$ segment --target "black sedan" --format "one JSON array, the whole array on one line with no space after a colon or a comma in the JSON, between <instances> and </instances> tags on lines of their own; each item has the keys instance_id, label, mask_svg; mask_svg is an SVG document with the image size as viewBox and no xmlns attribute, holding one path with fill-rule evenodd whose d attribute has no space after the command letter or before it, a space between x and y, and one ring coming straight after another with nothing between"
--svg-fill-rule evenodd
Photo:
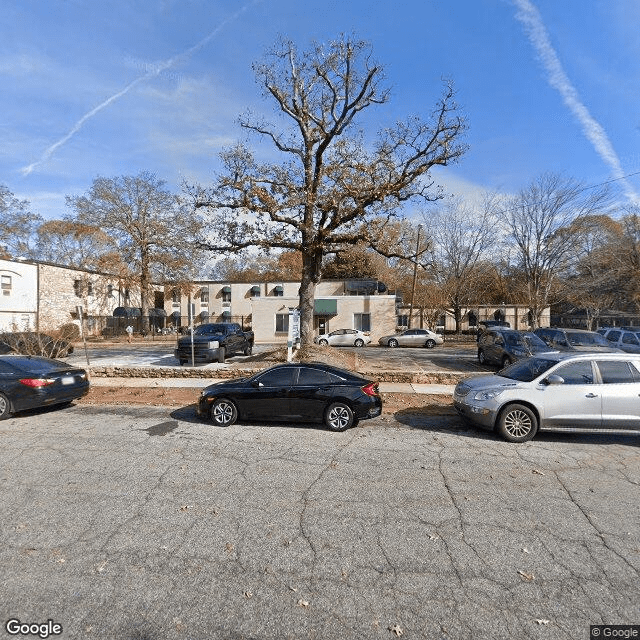
<instances>
[{"instance_id":1,"label":"black sedan","mask_svg":"<svg viewBox=\"0 0 640 640\"><path fill-rule=\"evenodd\" d=\"M10 417L13 413L33 408L68 403L85 395L89 390L89 381L85 369L72 367L60 361L37 356L3 355L0 359L0 419Z\"/></svg>"},{"instance_id":2,"label":"black sedan","mask_svg":"<svg viewBox=\"0 0 640 640\"><path fill-rule=\"evenodd\" d=\"M206 387L200 395L197 412L200 417L209 418L218 426L230 426L240 419L324 422L331 431L343 431L357 424L358 420L372 418L381 414L382 401L378 393L378 384L346 370L320 363L290 363L271 367L252 376L218 383Z\"/></svg>"}]
</instances>

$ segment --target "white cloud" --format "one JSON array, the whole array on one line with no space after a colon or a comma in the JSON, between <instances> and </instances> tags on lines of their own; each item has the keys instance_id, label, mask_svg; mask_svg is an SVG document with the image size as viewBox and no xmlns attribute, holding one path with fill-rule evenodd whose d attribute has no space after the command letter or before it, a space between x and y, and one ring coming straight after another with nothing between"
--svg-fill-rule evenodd
<instances>
[{"instance_id":1,"label":"white cloud","mask_svg":"<svg viewBox=\"0 0 640 640\"><path fill-rule=\"evenodd\" d=\"M640 198L629 182L623 179L625 174L620 161L603 127L595 120L581 100L580 95L569 79L561 64L556 52L551 43L548 33L538 10L530 0L513 0L518 9L517 18L524 26L528 36L547 72L549 84L559 92L565 104L578 120L585 136L591 143L600 157L610 168L614 177L620 180L627 198L633 203L640 203Z\"/></svg>"}]
</instances>

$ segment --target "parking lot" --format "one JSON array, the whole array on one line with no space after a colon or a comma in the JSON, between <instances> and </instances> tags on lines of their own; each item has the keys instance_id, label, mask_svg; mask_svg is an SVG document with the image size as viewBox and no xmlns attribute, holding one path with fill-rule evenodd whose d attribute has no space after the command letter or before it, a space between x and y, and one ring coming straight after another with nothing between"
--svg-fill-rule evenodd
<instances>
[{"instance_id":1,"label":"parking lot","mask_svg":"<svg viewBox=\"0 0 640 640\"><path fill-rule=\"evenodd\" d=\"M475 341L470 343L450 344L433 349L417 348L390 348L375 346L368 346L363 348L347 347L331 347L338 352L351 352L357 355L359 365L363 368L369 370L405 371L409 370L429 372L438 371L472 373L487 371L496 371L495 367L478 365ZM93 366L107 365L122 366L180 366L173 354L174 343L149 341L130 344L102 345L88 344L89 363ZM67 360L70 364L87 367L87 357L81 343ZM247 360L246 356L238 355L229 358L225 364L213 363L195 365L199 368L213 369L241 363ZM254 355L276 348L276 344L256 344L254 348Z\"/></svg>"},{"instance_id":2,"label":"parking lot","mask_svg":"<svg viewBox=\"0 0 640 640\"><path fill-rule=\"evenodd\" d=\"M2 604L3 620L61 623L64 638L134 639L301 638L408 638L434 639L589 638L589 624L630 624L640 622L640 439L544 434L524 445L512 445L465 426L454 416L422 415L408 408L337 435L311 425L244 424L220 430L196 418L192 408L77 406L62 410L33 411L0 423L3 446L0 452Z\"/></svg>"}]
</instances>

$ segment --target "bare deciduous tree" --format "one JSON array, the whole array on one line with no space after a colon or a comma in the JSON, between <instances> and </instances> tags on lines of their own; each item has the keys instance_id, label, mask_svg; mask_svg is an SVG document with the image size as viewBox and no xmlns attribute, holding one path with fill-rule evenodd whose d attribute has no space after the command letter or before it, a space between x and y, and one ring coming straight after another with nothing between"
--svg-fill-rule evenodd
<instances>
[{"instance_id":1,"label":"bare deciduous tree","mask_svg":"<svg viewBox=\"0 0 640 640\"><path fill-rule=\"evenodd\" d=\"M484 293L481 288L482 279L478 275L478 266L488 248L496 243L496 227L492 214L495 207L495 197L486 195L481 206L471 207L458 200L451 201L434 215L425 220L425 225L431 234L433 245L432 253L433 257L432 271L436 280L446 294L448 311L454 316L457 334L461 332L462 309L479 303Z\"/></svg>"},{"instance_id":2,"label":"bare deciduous tree","mask_svg":"<svg viewBox=\"0 0 640 640\"><path fill-rule=\"evenodd\" d=\"M280 42L254 70L266 96L273 99L285 123L277 125L244 117L240 125L267 142L283 161L260 163L246 146L239 144L222 154L224 171L212 189L189 188L197 207L207 207L212 213L214 234L203 244L211 250L232 251L251 246L301 251L303 257L300 299L302 344L312 343L314 330L313 319L315 289L322 276L323 257L350 244L376 242L365 222L375 217L391 218L403 204L416 199L436 200L441 196L429 174L430 168L455 162L466 150L459 140L466 124L457 113L452 85L447 84L440 102L428 121L414 116L382 132L370 146L354 128L355 119L367 108L387 102L390 93L382 86L382 68L373 61L368 44L344 37L326 46L317 45L301 55L292 42Z\"/></svg>"},{"instance_id":3,"label":"bare deciduous tree","mask_svg":"<svg viewBox=\"0 0 640 640\"><path fill-rule=\"evenodd\" d=\"M35 246L35 235L39 226L43 221L42 217L38 214L31 212L29 208L29 202L25 200L19 200L5 185L0 185L0 256L33 258L37 257Z\"/></svg>"},{"instance_id":4,"label":"bare deciduous tree","mask_svg":"<svg viewBox=\"0 0 640 640\"><path fill-rule=\"evenodd\" d=\"M609 204L609 192L606 188L586 189L572 179L563 177L557 174L548 173L541 176L509 200L501 214L506 225L510 240L514 243L516 265L524 277L525 289L524 294L531 311L534 327L539 326L540 318L545 308L555 301L552 294L559 278L563 275L577 246L578 237L571 227L577 219L599 213Z\"/></svg>"}]
</instances>

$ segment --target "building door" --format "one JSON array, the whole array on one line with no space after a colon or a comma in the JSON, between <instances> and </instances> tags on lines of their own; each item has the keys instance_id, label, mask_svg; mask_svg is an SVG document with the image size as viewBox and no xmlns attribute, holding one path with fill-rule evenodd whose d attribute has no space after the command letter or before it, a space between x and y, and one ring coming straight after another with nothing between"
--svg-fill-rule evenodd
<instances>
[{"instance_id":1,"label":"building door","mask_svg":"<svg viewBox=\"0 0 640 640\"><path fill-rule=\"evenodd\" d=\"M326 318L320 317L316 317L314 322L316 331L317 331L318 335L325 335L328 331L327 322Z\"/></svg>"}]
</instances>

